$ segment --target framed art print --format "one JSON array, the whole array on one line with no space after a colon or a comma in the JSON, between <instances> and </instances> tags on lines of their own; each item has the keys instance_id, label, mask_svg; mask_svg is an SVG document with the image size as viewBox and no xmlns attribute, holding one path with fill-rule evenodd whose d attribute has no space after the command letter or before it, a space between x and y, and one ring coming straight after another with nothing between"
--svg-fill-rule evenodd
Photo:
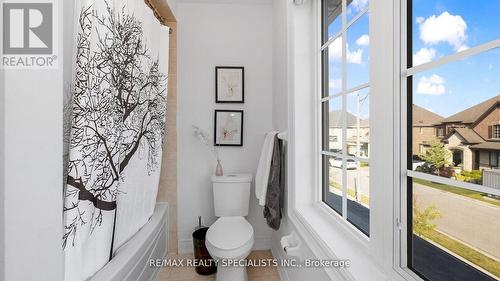
<instances>
[{"instance_id":1,"label":"framed art print","mask_svg":"<svg viewBox=\"0 0 500 281\"><path fill-rule=\"evenodd\" d=\"M244 67L217 66L215 70L216 74L216 103L244 103Z\"/></svg>"},{"instance_id":2,"label":"framed art print","mask_svg":"<svg viewBox=\"0 0 500 281\"><path fill-rule=\"evenodd\" d=\"M214 146L243 146L243 110L215 110L214 129Z\"/></svg>"}]
</instances>

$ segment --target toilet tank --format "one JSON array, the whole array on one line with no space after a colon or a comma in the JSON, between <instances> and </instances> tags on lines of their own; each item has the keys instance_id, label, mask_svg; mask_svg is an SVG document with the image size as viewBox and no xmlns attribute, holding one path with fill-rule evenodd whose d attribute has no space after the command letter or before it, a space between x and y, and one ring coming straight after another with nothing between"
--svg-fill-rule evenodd
<instances>
[{"instance_id":1,"label":"toilet tank","mask_svg":"<svg viewBox=\"0 0 500 281\"><path fill-rule=\"evenodd\" d=\"M250 193L252 178L252 174L229 174L222 176L212 176L214 202L215 216L221 217L228 216L247 216L248 214L250 197Z\"/></svg>"}]
</instances>

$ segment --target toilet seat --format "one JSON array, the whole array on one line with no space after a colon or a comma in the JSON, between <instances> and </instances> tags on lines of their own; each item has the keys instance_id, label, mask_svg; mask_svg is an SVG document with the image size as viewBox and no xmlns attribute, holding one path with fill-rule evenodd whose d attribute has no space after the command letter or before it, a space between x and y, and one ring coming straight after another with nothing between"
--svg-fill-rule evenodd
<instances>
[{"instance_id":1,"label":"toilet seat","mask_svg":"<svg viewBox=\"0 0 500 281\"><path fill-rule=\"evenodd\" d=\"M254 232L250 223L243 217L221 217L207 230L206 241L206 246L210 253L221 258L237 258L251 250L254 242Z\"/></svg>"}]
</instances>

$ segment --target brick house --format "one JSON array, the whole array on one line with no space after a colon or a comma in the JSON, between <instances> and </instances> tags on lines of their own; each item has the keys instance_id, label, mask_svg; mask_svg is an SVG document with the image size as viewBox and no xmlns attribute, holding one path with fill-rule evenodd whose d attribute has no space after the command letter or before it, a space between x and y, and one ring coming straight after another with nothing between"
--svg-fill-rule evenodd
<instances>
[{"instance_id":1,"label":"brick house","mask_svg":"<svg viewBox=\"0 0 500 281\"><path fill-rule=\"evenodd\" d=\"M347 154L352 155L357 155L360 157L369 157L369 120L358 118L353 114L347 111L346 116L346 138ZM342 125L341 110L337 110L329 112L329 149L335 152L340 152L342 149ZM358 144L359 146L359 156L357 153ZM358 121L359 123L359 129L358 126Z\"/></svg>"},{"instance_id":2,"label":"brick house","mask_svg":"<svg viewBox=\"0 0 500 281\"><path fill-rule=\"evenodd\" d=\"M413 105L413 126L412 133L413 143L412 147L413 155L417 156L425 152L426 148L430 146L430 142L436 139L438 135L444 136L442 129L438 124L440 124L444 118L441 116L421 107L417 105Z\"/></svg>"},{"instance_id":3,"label":"brick house","mask_svg":"<svg viewBox=\"0 0 500 281\"><path fill-rule=\"evenodd\" d=\"M443 119L441 123L436 125L436 136L440 137L443 131L447 134L442 138L446 148L452 152L454 166L459 169L466 170L473 170L489 168L498 168L500 165L500 95Z\"/></svg>"}]
</instances>

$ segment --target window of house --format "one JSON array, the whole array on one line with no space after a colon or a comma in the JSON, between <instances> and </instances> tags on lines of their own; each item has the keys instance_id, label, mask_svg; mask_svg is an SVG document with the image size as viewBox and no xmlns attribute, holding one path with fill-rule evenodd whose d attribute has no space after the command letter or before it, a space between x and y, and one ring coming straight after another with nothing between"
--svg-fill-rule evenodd
<instances>
[{"instance_id":1,"label":"window of house","mask_svg":"<svg viewBox=\"0 0 500 281\"><path fill-rule=\"evenodd\" d=\"M498 167L499 165L499 161L500 153L493 151L494 152L489 152L489 163L490 167Z\"/></svg>"},{"instance_id":2,"label":"window of house","mask_svg":"<svg viewBox=\"0 0 500 281\"><path fill-rule=\"evenodd\" d=\"M500 139L500 125L494 125L493 128L493 138L498 139Z\"/></svg>"},{"instance_id":3,"label":"window of house","mask_svg":"<svg viewBox=\"0 0 500 281\"><path fill-rule=\"evenodd\" d=\"M440 137L444 137L445 133L444 134L445 130L445 129L441 127L437 128L437 136Z\"/></svg>"},{"instance_id":4,"label":"window of house","mask_svg":"<svg viewBox=\"0 0 500 281\"><path fill-rule=\"evenodd\" d=\"M370 172L369 158L370 128L370 119L369 106L370 102L369 79L369 30L368 1L322 0L322 40L321 44L322 78L321 108L322 112L322 169L323 201L340 215L363 233L369 236L370 198L369 176ZM334 135L339 137L337 141L331 141Z\"/></svg>"},{"instance_id":5,"label":"window of house","mask_svg":"<svg viewBox=\"0 0 500 281\"><path fill-rule=\"evenodd\" d=\"M428 140L431 144L422 157L426 163L417 171L412 166L413 151L407 151L406 197L407 219L406 243L402 250L407 259L407 266L422 279L434 281L457 280L498 280L500 276L500 240L496 234L492 240L492 234L500 232L500 199L500 186L483 186L482 174L473 163L488 163L492 166L498 166L498 154L482 153L497 145L488 138L488 125L482 120L496 118L495 122L500 122L500 116L493 109L500 100L499 92L500 86L500 30L497 20L500 9L500 1L457 1L449 0L431 1L407 0L408 13L404 16L407 27L407 42L402 42L408 57L403 59L402 66L405 77L402 81L402 93L406 98L406 102L428 109L447 122L461 125L456 130L463 138L452 136L445 140L432 137ZM412 112L407 112L407 140L410 144L423 141L420 135L418 139L412 136ZM500 137L500 126L494 126L493 137ZM437 137L444 137L444 127L437 129ZM453 159L461 159L460 164L454 163ZM474 155L485 159L473 159ZM466 149L456 150L457 146Z\"/></svg>"}]
</instances>

